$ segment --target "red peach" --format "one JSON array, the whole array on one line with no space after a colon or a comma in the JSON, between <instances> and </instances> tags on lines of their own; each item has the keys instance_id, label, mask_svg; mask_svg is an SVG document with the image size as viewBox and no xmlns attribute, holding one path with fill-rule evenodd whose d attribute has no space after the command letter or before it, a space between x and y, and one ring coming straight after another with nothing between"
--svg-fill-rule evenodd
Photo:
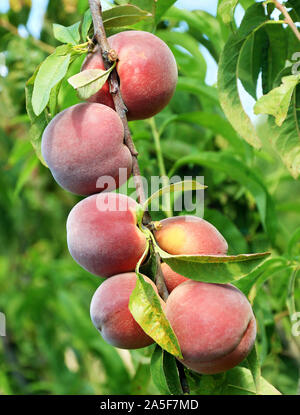
<instances>
[{"instance_id":1,"label":"red peach","mask_svg":"<svg viewBox=\"0 0 300 415\"><path fill-rule=\"evenodd\" d=\"M167 299L165 311L168 319L179 341L183 357L182 363L196 372L204 374L213 374L229 370L243 361L254 345L256 334L256 323L251 306L243 293L230 284L216 284L199 282L190 280L176 287Z\"/></svg>"},{"instance_id":2,"label":"red peach","mask_svg":"<svg viewBox=\"0 0 300 415\"><path fill-rule=\"evenodd\" d=\"M128 110L128 120L135 120L148 118L160 112L169 102L175 90L177 79L177 68L175 59L169 47L158 37L148 32L140 31L124 31L108 38L109 44L118 54L117 70L120 81L120 90L125 104ZM88 100L92 102L98 102L114 108L113 100L109 92L108 82L98 92ZM89 54L83 65L82 70L91 69L104 69L104 64L101 56L97 50L93 53Z\"/></svg>"},{"instance_id":3,"label":"red peach","mask_svg":"<svg viewBox=\"0 0 300 415\"><path fill-rule=\"evenodd\" d=\"M93 195L84 199L74 206L68 217L67 224L67 239L69 251L76 262L91 273L104 277L108 277L116 274L135 270L136 265L143 253L146 247L146 238L144 234L137 226L137 220L135 210L138 204L132 199L122 194L110 193L102 193L97 195Z\"/></svg>"}]
</instances>

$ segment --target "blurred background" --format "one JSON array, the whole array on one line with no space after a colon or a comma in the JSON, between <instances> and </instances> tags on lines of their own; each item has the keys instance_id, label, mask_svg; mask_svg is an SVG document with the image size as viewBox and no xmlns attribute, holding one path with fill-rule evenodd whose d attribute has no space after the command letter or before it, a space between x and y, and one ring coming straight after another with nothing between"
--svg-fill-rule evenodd
<instances>
[{"instance_id":1,"label":"blurred background","mask_svg":"<svg viewBox=\"0 0 300 415\"><path fill-rule=\"evenodd\" d=\"M80 20L88 5L88 0L0 0L0 311L6 315L6 336L0 337L0 394L153 394L158 393L150 377L149 361L152 347L132 352L117 350L105 343L92 325L89 314L90 299L101 280L80 268L72 259L67 250L65 224L68 212L81 199L65 191L56 184L49 171L38 160L29 139L30 122L26 114L24 90L25 83L37 66L60 43L53 38L52 22L68 26ZM237 135L225 118L219 104L215 85L217 78L217 62L230 30L217 15L217 1L181 1L165 14L155 29L152 23L145 24L144 29L154 31L170 46L177 60L180 77L175 95L168 107L152 120L129 123L140 155L140 166L144 177L163 174L157 159L162 155L165 171L182 176L204 176L206 186L204 217L216 225L228 241L231 254L270 250L274 258L257 277L257 281L249 294L258 322L258 347L263 376L284 394L299 394L300 337L292 334L289 305L292 298L300 312L300 286L289 264L299 261L300 249L300 182L292 178L270 146L263 118L256 120L252 112L253 100L240 86L240 91L246 110L255 121L264 146L260 152L254 150ZM59 97L59 110L79 102L75 91L64 81ZM238 25L250 0L236 9L235 20ZM69 69L70 76L80 71L83 56ZM131 1L146 9L152 1ZM164 218L164 212L155 212L153 219ZM157 138L154 146L153 135Z\"/></svg>"}]
</instances>

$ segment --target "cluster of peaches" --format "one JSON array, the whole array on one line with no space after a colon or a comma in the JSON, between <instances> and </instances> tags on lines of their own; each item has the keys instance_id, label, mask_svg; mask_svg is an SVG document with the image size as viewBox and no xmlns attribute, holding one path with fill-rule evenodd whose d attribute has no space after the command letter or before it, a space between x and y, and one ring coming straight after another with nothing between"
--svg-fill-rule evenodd
<instances>
[{"instance_id":1,"label":"cluster of peaches","mask_svg":"<svg viewBox=\"0 0 300 415\"><path fill-rule=\"evenodd\" d=\"M135 268L147 245L146 235L137 226L136 212L138 205L132 198L109 191L114 189L99 187L98 179L104 176L113 178L117 189L123 182L119 175L120 169L126 169L125 181L130 176L132 168L132 158L129 150L124 143L124 126L114 107L107 82L88 102L75 105L56 115L45 129L42 139L42 153L56 181L65 189L76 194L88 196L72 208L67 221L67 239L69 251L76 262L93 274L107 278L96 291L91 302L91 317L94 324L107 342L118 348L133 349L145 347L153 343L153 339L148 336L134 319L128 307L129 299L137 280ZM212 374L227 370L242 362L253 346L256 334L255 318L248 300L238 289L229 284L217 284L192 281L174 272L167 264L163 263L162 270L167 288L170 294L166 302L160 299L165 313L178 339L183 357L182 364L200 373ZM174 57L167 45L153 34L140 31L125 31L109 38L110 47L118 54L117 70L122 97L127 108L129 120L145 119L158 113L168 104L175 90L177 79L177 69ZM224 238L214 226L202 219L190 216L180 216L161 220L153 234L160 248L173 255L226 255L228 247ZM93 52L87 56L82 69L104 69L104 63L100 53ZM154 283L145 275L145 281L152 285L159 296Z\"/></svg>"}]
</instances>

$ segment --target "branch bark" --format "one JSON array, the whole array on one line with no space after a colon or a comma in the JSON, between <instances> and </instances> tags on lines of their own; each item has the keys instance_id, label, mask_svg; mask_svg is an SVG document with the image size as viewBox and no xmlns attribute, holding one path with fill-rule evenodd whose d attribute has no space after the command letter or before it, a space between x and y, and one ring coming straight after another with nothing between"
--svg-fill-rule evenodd
<instances>
[{"instance_id":1,"label":"branch bark","mask_svg":"<svg viewBox=\"0 0 300 415\"><path fill-rule=\"evenodd\" d=\"M292 19L289 14L287 10L284 5L282 5L279 1L275 0L272 0L275 6L284 16L285 17L285 21L290 27L299 41L300 41L300 32L299 32L297 27Z\"/></svg>"}]
</instances>

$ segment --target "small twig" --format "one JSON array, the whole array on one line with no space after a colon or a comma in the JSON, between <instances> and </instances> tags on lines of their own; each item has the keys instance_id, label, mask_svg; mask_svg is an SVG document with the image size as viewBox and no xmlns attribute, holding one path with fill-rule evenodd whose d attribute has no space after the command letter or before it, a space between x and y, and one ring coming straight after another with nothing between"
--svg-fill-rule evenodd
<instances>
[{"instance_id":1,"label":"small twig","mask_svg":"<svg viewBox=\"0 0 300 415\"><path fill-rule=\"evenodd\" d=\"M50 45L47 44L42 41L31 36L29 36L29 40L34 44L44 51L50 54L54 53L55 48ZM2 27L11 33L16 36L21 37L19 32L17 28L11 24L8 20L1 18L0 19L0 26Z\"/></svg>"},{"instance_id":2,"label":"small twig","mask_svg":"<svg viewBox=\"0 0 300 415\"><path fill-rule=\"evenodd\" d=\"M183 393L184 394L190 394L190 391L186 376L185 374L184 367L176 358L176 363L179 375L179 377Z\"/></svg>"},{"instance_id":3,"label":"small twig","mask_svg":"<svg viewBox=\"0 0 300 415\"><path fill-rule=\"evenodd\" d=\"M275 0L272 0L272 1L277 9L284 15L285 19L285 21L290 27L299 41L300 41L300 32L299 32L297 27L292 19L289 14L287 10L284 5L282 5L279 1Z\"/></svg>"}]
</instances>

